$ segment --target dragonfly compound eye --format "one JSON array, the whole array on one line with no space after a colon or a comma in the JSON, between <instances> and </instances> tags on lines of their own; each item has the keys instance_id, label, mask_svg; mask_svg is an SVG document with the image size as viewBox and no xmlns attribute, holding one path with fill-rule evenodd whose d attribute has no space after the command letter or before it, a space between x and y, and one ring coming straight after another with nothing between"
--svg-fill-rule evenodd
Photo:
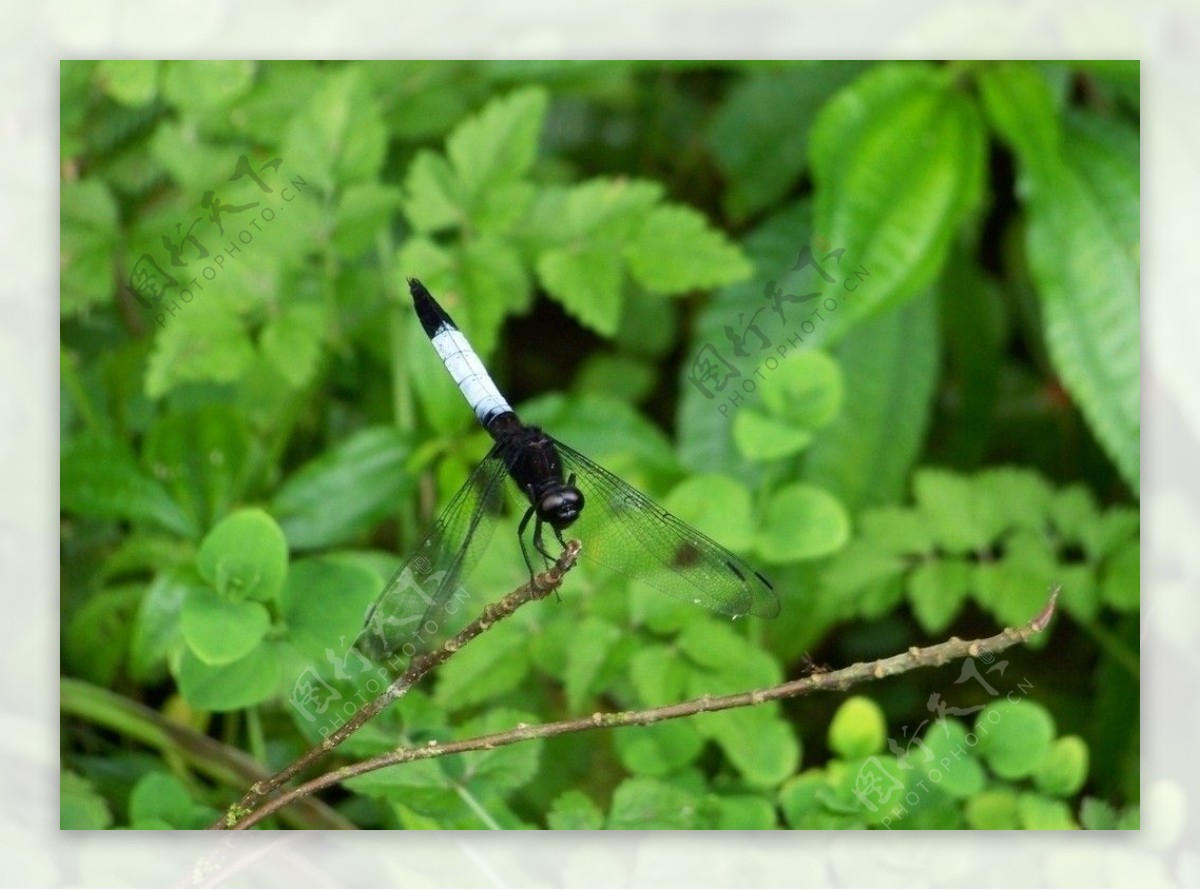
<instances>
[{"instance_id":1,"label":"dragonfly compound eye","mask_svg":"<svg viewBox=\"0 0 1200 890\"><path fill-rule=\"evenodd\" d=\"M553 491L545 495L540 502L538 512L542 519L548 522L557 529L564 529L577 519L584 505L584 499L582 494L578 489L568 486Z\"/></svg>"}]
</instances>

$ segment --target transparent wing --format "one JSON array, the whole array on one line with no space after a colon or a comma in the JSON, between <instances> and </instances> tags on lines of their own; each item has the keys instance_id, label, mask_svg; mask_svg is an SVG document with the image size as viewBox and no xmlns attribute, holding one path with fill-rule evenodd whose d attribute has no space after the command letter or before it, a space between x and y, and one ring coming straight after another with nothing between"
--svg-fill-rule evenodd
<instances>
[{"instance_id":1,"label":"transparent wing","mask_svg":"<svg viewBox=\"0 0 1200 890\"><path fill-rule=\"evenodd\" d=\"M558 440L554 440L566 473L576 475L575 483L584 496L584 508L575 523L563 532L566 537L578 538L582 543L581 558L638 579L671 596L733 617L748 614L774 618L779 612L779 601L769 581L730 551L681 520L596 463Z\"/></svg>"},{"instance_id":2,"label":"transparent wing","mask_svg":"<svg viewBox=\"0 0 1200 890\"><path fill-rule=\"evenodd\" d=\"M469 575L485 548L504 507L503 487L507 469L494 448L476 468L443 511L431 530L394 574L368 612L355 646L371 659L380 661L397 652L409 656L428 651L448 636L451 615L462 611L458 606L466 595L459 586Z\"/></svg>"}]
</instances>

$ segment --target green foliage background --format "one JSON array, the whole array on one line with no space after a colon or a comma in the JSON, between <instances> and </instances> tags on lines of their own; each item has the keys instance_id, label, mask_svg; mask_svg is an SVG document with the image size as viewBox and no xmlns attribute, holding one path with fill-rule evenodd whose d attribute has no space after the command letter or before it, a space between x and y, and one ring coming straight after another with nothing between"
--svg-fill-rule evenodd
<instances>
[{"instance_id":1,"label":"green foliage background","mask_svg":"<svg viewBox=\"0 0 1200 890\"><path fill-rule=\"evenodd\" d=\"M486 450L486 441L412 317L403 278L417 274L450 309L527 421L542 424L765 568L782 595L779 619L732 623L582 567L569 577L561 601L530 606L490 632L337 753L343 758L602 710L635 708L770 685L817 665L837 666L1029 619L1054 583L1064 586L1060 619L1034 646L877 683L851 696L795 701L409 764L352 780L321 808L287 812L282 824L378 827L1101 828L1137 826L1139 535L1139 71L1137 63L708 63L64 62L61 70L63 827L200 827L250 784L240 749L275 770L319 738L379 677L357 662L335 665L398 559ZM516 586L523 570L508 540L492 548L469 583L477 605Z\"/></svg>"}]
</instances>

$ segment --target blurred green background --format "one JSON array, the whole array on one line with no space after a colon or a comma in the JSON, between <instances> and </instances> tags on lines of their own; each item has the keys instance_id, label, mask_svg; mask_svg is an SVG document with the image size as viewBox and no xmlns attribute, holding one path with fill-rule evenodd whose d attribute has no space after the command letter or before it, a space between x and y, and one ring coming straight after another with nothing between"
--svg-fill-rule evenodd
<instances>
[{"instance_id":1,"label":"blurred green background","mask_svg":"<svg viewBox=\"0 0 1200 890\"><path fill-rule=\"evenodd\" d=\"M339 751L333 760L536 722L741 690L1028 620L1061 583L1060 618L1033 646L897 677L856 691L415 763L369 775L264 824L298 827L1102 828L1137 827L1139 716L1139 68L1137 63L155 62L61 63L62 827L202 827L256 778L249 759L278 770L356 709L380 674L345 652L389 574L489 444L413 319L404 278L418 275L455 317L517 409L762 567L781 594L780 618L733 623L583 566L568 577L560 601L531 605L480 639ZM518 585L525 569L504 530L467 585L477 607Z\"/></svg>"}]
</instances>

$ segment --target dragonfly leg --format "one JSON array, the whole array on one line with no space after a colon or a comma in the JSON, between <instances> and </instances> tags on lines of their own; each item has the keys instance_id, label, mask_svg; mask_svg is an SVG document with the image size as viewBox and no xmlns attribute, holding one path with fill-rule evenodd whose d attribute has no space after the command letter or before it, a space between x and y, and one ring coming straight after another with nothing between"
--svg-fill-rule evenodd
<instances>
[{"instance_id":1,"label":"dragonfly leg","mask_svg":"<svg viewBox=\"0 0 1200 890\"><path fill-rule=\"evenodd\" d=\"M534 578L534 569L526 546L525 537L525 532L530 520L535 516L536 512L535 508L531 506L524 515L519 525L518 532L518 539L521 547L522 555L528 570L531 584ZM536 525L540 528L540 519Z\"/></svg>"}]
</instances>

